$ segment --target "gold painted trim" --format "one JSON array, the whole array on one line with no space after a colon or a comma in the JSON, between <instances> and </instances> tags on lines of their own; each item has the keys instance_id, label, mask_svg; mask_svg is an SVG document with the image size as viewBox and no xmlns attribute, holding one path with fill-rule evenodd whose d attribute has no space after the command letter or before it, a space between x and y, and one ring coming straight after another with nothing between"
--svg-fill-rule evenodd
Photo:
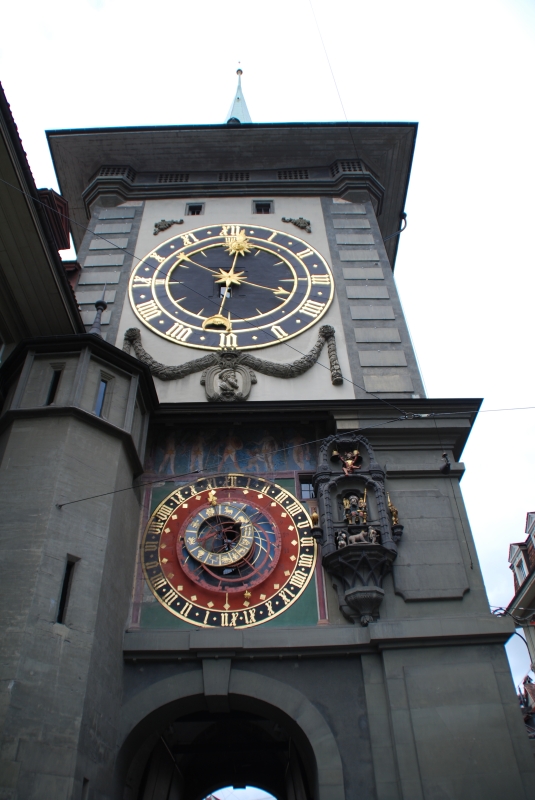
<instances>
[{"instance_id":1,"label":"gold painted trim","mask_svg":"<svg viewBox=\"0 0 535 800\"><path fill-rule=\"evenodd\" d=\"M195 627L200 627L210 629L219 629L232 626L221 626L205 624L191 619L165 604L155 590L147 573L143 556L144 547L151 523L168 500L178 492L194 486L199 481L195 481L176 488L166 496L154 510L150 516L143 534L140 547L140 558L145 580L154 597L166 611ZM281 609L264 619L234 627L236 630L253 627L263 624L285 612L289 608L300 598L308 586L316 571L318 552L317 542L313 539L313 562L306 580L293 599ZM312 521L306 508L295 495L283 487L258 475L249 475L242 473L220 473L206 477L207 481L215 481L218 477L223 476L227 479L234 478L244 478L248 480L258 480L275 487L293 499L300 507L299 513L304 513L309 524L312 528ZM297 532L297 525L295 529L298 538L299 546L294 568L284 584L279 587L276 592L267 599L271 600L287 586L297 568L301 551L301 537ZM214 610L196 603L182 594L174 587L165 580L166 585L187 603L203 611L213 612ZM259 603L250 605L247 610L259 608L265 605L265 600ZM191 501L191 497L187 497L177 504L177 508ZM233 486L229 484L218 489L241 489L242 487ZM158 559L161 570L160 553L158 550ZM277 504L288 513L282 503ZM219 613L223 613L218 609L214 609ZM289 514L292 519L294 515ZM258 491L254 489L248 491Z\"/></svg>"},{"instance_id":2,"label":"gold painted trim","mask_svg":"<svg viewBox=\"0 0 535 800\"><path fill-rule=\"evenodd\" d=\"M160 243L141 259L129 278L129 299L132 310L143 326L156 335L175 344L194 349L213 351L219 350L221 346L210 346L181 340L169 335L153 326L138 312L133 296L133 288L134 280L142 266L152 254L157 254L158 250L184 236L193 235L199 231L233 226L265 231L304 245L304 250L311 250L321 263L330 279L328 284L324 284L325 288L329 287L329 296L322 311L307 324L295 332L262 344L248 344L237 347L237 351L261 349L286 342L310 329L324 317L333 302L335 293L334 277L330 265L317 249L298 236L290 236L283 231L263 226L232 223L219 223L212 225L204 225L182 234L175 235ZM203 331L202 327L183 319L173 317L161 305L155 295L155 280L163 265L171 258L175 258L183 248L198 244L192 241L189 245L184 245L171 255L167 256L156 268L150 285L151 297L147 302L154 301L171 326L178 323L195 331ZM307 275L307 295L292 314L299 314L305 304L311 300L312 278L313 274L305 261L283 244L263 239L262 244L272 244L275 249L283 250L299 260ZM224 246L224 235L211 235L211 239L222 239L221 243L211 243L206 240L198 242L200 250ZM284 324L284 317L274 322L251 326L250 331L252 335L257 330L270 329ZM262 249L274 255L280 255L287 263L287 258L280 254L275 253L267 247L255 244L256 249ZM249 322L259 317L240 318L240 324ZM288 303L295 292L295 287L287 300L278 307L281 308ZM168 290L169 276L166 276L166 294ZM182 312L195 318L193 312ZM295 272L290 263L288 265L295 276ZM245 333L242 329L236 334Z\"/></svg>"}]
</instances>

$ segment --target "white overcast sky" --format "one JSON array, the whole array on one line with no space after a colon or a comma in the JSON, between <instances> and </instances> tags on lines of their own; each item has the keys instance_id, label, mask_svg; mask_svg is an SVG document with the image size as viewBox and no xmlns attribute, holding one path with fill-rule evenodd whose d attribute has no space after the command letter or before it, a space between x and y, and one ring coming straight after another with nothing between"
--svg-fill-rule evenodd
<instances>
[{"instance_id":1,"label":"white overcast sky","mask_svg":"<svg viewBox=\"0 0 535 800\"><path fill-rule=\"evenodd\" d=\"M312 0L332 68L326 59L308 0L273 0L269 2L181 0L18 0L3 7L0 40L0 75L38 186L57 186L43 130L62 128L223 122L235 89L238 60L244 70L243 90L253 121L413 121L420 124L407 203L408 228L402 235L395 274L429 396L485 398L484 410L535 405L533 360L535 211L534 100L535 6L534 0L404 0ZM508 543L524 539L525 512L535 509L535 410L480 414L463 457L467 470L462 485L491 604L506 605L512 595L512 577L507 565ZM516 681L530 668L526 649L517 636L508 648Z\"/></svg>"}]
</instances>

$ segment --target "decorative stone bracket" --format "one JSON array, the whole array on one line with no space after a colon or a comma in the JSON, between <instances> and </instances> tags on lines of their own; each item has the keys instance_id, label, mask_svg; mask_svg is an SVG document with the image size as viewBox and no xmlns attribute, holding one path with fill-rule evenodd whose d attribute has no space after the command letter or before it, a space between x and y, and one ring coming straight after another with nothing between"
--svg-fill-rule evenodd
<instances>
[{"instance_id":1,"label":"decorative stone bracket","mask_svg":"<svg viewBox=\"0 0 535 800\"><path fill-rule=\"evenodd\" d=\"M165 220L163 219L154 223L153 235L157 235L161 232L163 232L167 230L176 224L176 225L183 224L183 219L177 220Z\"/></svg>"},{"instance_id":2,"label":"decorative stone bracket","mask_svg":"<svg viewBox=\"0 0 535 800\"><path fill-rule=\"evenodd\" d=\"M296 226L296 227L309 233L311 233L311 222L303 217L295 218L287 218L283 217L281 220L286 223L290 223Z\"/></svg>"},{"instance_id":3,"label":"decorative stone bracket","mask_svg":"<svg viewBox=\"0 0 535 800\"><path fill-rule=\"evenodd\" d=\"M123 350L129 353L132 347L138 359L148 366L153 375L164 381L180 379L196 372L204 371L200 383L205 386L207 398L210 402L230 402L246 400L253 384L257 382L255 371L263 374L285 379L297 377L310 369L317 361L325 343L327 343L332 385L342 385L343 379L337 355L334 327L325 324L319 330L317 342L311 350L301 358L288 364L281 364L260 359L249 353L226 349L212 352L200 358L175 366L164 365L154 360L142 346L140 329L131 327L124 334Z\"/></svg>"},{"instance_id":4,"label":"decorative stone bracket","mask_svg":"<svg viewBox=\"0 0 535 800\"><path fill-rule=\"evenodd\" d=\"M349 545L324 557L323 564L333 579L333 583L338 595L339 606L344 616L354 622L359 621L364 626L378 618L379 607L384 596L382 585L384 576L390 572L397 554L378 544L360 543Z\"/></svg>"}]
</instances>

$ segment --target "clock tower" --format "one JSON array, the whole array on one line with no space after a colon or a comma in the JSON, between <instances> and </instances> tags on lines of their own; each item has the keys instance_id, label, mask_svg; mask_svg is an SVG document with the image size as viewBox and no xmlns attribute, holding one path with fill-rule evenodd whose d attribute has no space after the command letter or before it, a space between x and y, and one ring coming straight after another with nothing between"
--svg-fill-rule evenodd
<instances>
[{"instance_id":1,"label":"clock tower","mask_svg":"<svg viewBox=\"0 0 535 800\"><path fill-rule=\"evenodd\" d=\"M81 271L75 291L87 332L22 342L4 366L10 420L2 464L19 463L26 494L8 490L12 519L25 514L29 495L39 494L41 509L30 571L14 561L13 572L27 578L27 641L6 651L14 667L38 670L39 680L26 675L25 694L6 711L7 753L17 770L15 797L56 797L110 800L200 800L223 786L259 786L281 800L525 798L532 796L535 766L517 707L504 647L514 627L491 615L459 486L464 469L460 457L479 408L478 399L427 399L393 276L417 129L415 123L252 123L243 97L240 72L237 93L225 124L53 131L47 133L62 193L68 202Z\"/></svg>"}]
</instances>

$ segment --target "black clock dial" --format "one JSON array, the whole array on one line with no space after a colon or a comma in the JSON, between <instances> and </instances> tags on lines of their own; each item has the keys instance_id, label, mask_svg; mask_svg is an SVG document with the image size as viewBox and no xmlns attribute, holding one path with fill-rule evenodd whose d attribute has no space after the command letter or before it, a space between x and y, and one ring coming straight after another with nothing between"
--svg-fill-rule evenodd
<instances>
[{"instance_id":1,"label":"black clock dial","mask_svg":"<svg viewBox=\"0 0 535 800\"><path fill-rule=\"evenodd\" d=\"M223 346L248 349L268 346L295 336L315 323L325 313L333 297L334 286L331 272L325 260L303 240L269 228L239 224L225 224L204 227L173 237L160 245L140 262L133 272L130 283L130 298L133 309L142 322L154 332L174 342L203 349L218 349Z\"/></svg>"}]
</instances>

